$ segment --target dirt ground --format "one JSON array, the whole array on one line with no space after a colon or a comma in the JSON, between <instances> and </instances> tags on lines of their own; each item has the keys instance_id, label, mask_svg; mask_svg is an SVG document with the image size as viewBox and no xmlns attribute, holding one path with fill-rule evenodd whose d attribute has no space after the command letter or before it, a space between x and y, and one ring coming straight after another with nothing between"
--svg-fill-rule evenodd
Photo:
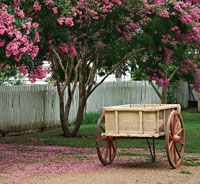
<instances>
[{"instance_id":1,"label":"dirt ground","mask_svg":"<svg viewBox=\"0 0 200 184\"><path fill-rule=\"evenodd\" d=\"M183 166L175 170L168 167L147 166L143 165L144 166L138 166L134 167L122 165L122 166L116 169L112 170L96 171L92 171L81 173L75 173L59 175L53 177L49 176L44 176L38 177L28 181L24 181L23 183L32 184L40 184L38 183L47 184L69 184L67 183L74 184L100 184L104 183L115 184L168 184L200 184L200 166L196 167L189 167ZM182 174L179 172L183 170L191 171L191 174Z\"/></svg>"},{"instance_id":2,"label":"dirt ground","mask_svg":"<svg viewBox=\"0 0 200 184\"><path fill-rule=\"evenodd\" d=\"M200 184L200 164L197 164L199 166L190 166L182 165L177 169L172 169L169 164L164 152L158 150L156 156L156 162L151 161L148 150L134 148L132 149L119 149L119 152L124 153L135 153L132 155L117 155L113 163L106 167L101 164L97 156L96 149L92 148L75 148L69 147L43 146L7 144L0 144L0 184L102 184L106 183L113 184L186 184ZM198 163L200 163L200 154L185 154L183 157L191 159L191 158L196 159Z\"/></svg>"},{"instance_id":3,"label":"dirt ground","mask_svg":"<svg viewBox=\"0 0 200 184\"><path fill-rule=\"evenodd\" d=\"M45 175L30 178L27 180L22 180L21 183L24 184L40 184L38 183L47 184L99 184L105 183L114 184L200 184L200 166L187 166L183 165L177 169L172 169L166 159L163 160L159 155L156 162L152 163L151 160L145 162L142 157L135 157L136 162L132 161L135 160L130 158L125 156L126 157L117 157L113 164L109 166L101 166L101 163L99 163L99 168L94 169L84 172L73 173L59 174L53 176ZM200 154L185 154L185 158L200 158ZM186 171L191 174L182 174L181 171ZM146 154L147 152L142 151L141 154ZM141 152L139 150L138 154Z\"/></svg>"}]
</instances>

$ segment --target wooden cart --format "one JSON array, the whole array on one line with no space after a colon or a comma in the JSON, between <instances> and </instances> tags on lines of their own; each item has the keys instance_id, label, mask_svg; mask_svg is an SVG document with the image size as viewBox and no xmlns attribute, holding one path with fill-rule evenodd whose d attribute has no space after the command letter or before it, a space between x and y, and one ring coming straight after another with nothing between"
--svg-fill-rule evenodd
<instances>
[{"instance_id":1,"label":"wooden cart","mask_svg":"<svg viewBox=\"0 0 200 184\"><path fill-rule=\"evenodd\" d=\"M149 104L147 105L125 105L106 107L102 107L102 113L98 121L97 126L97 132L96 143L98 156L103 165L111 164L114 159L116 155L117 149L117 139L122 138L143 138L147 140L147 141L152 158L153 161L155 161L155 139L161 139L165 140L166 144L166 151L169 163L174 169L180 166L183 156L185 144L185 134L184 125L182 117L180 113L181 110L180 105L176 104L171 105L161 104ZM151 146L148 139L152 139L153 143L153 149Z\"/></svg>"}]
</instances>

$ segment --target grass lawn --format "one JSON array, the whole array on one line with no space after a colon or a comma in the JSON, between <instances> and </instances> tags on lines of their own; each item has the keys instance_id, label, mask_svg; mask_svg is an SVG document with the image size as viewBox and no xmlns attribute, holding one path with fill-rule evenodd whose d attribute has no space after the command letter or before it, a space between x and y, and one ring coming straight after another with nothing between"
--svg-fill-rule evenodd
<instances>
[{"instance_id":1,"label":"grass lawn","mask_svg":"<svg viewBox=\"0 0 200 184\"><path fill-rule=\"evenodd\" d=\"M62 133L61 128L57 128L56 130L52 130L41 133L33 134L28 136L6 137L2 139L6 143L35 143L39 143L45 145L71 146L78 147L96 147L95 138L96 140L96 123L100 113L95 114L91 113L86 115L83 122L84 122L79 132L79 133L87 136L83 138L67 138L60 136ZM184 122L186 135L186 143L185 152L196 153L200 153L200 113L197 113L197 109L187 109L182 111L182 114ZM122 139L118 141L118 148L147 148L146 139L137 140L139 139ZM156 140L156 148L165 149L165 140Z\"/></svg>"}]
</instances>

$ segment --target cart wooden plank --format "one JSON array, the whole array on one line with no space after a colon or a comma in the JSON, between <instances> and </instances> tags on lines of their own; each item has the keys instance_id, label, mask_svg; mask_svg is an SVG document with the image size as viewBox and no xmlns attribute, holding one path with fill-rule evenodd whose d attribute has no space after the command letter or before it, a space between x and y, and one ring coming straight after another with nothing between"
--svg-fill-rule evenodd
<instances>
[{"instance_id":1,"label":"cart wooden plank","mask_svg":"<svg viewBox=\"0 0 200 184\"><path fill-rule=\"evenodd\" d=\"M143 105L137 104L126 104L128 105L123 105L107 107L103 107L102 110L105 114L105 133L101 135L107 136L111 136L120 137L122 136L127 137L157 137L165 135L166 126L169 114L173 111L176 110L180 112L181 109L179 104L147 104Z\"/></svg>"}]
</instances>

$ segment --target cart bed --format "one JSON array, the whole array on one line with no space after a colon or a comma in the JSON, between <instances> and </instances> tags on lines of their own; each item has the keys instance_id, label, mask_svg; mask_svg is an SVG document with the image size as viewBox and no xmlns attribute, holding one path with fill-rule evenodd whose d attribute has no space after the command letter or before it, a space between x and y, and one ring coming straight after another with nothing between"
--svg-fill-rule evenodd
<instances>
[{"instance_id":1,"label":"cart bed","mask_svg":"<svg viewBox=\"0 0 200 184\"><path fill-rule=\"evenodd\" d=\"M144 137L155 138L166 135L166 126L169 115L172 111L176 110L180 112L181 109L179 104L174 104L170 105L166 104L150 104L144 105L131 104L127 105L124 105L108 107L103 107L102 110L105 114L105 133L102 133L102 136L125 137Z\"/></svg>"}]
</instances>

